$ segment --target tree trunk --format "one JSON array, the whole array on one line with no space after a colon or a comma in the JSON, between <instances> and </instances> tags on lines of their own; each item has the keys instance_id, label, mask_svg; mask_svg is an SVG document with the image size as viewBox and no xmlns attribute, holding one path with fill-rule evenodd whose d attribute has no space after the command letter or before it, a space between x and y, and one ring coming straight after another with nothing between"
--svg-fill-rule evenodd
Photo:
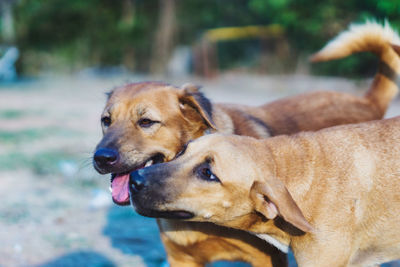
<instances>
[{"instance_id":1,"label":"tree trunk","mask_svg":"<svg viewBox=\"0 0 400 267\"><path fill-rule=\"evenodd\" d=\"M124 0L122 6L122 19L123 23L129 26L132 26L134 22L135 10L135 5L134 0Z\"/></svg>"},{"instance_id":2,"label":"tree trunk","mask_svg":"<svg viewBox=\"0 0 400 267\"><path fill-rule=\"evenodd\" d=\"M124 26L125 27L131 31L132 27L134 26L135 14L136 11L135 0L124 0L122 6L122 22ZM130 71L135 71L136 64L135 59L135 52L134 45L135 44L131 43L125 47L124 46L122 64Z\"/></svg>"},{"instance_id":3,"label":"tree trunk","mask_svg":"<svg viewBox=\"0 0 400 267\"><path fill-rule=\"evenodd\" d=\"M159 24L156 32L154 46L153 46L151 62L150 63L150 69L151 73L156 74L164 74L166 69L167 64L173 47L173 41L174 35L176 31L176 20L175 16L176 12L176 0L160 0L159 3L160 7Z\"/></svg>"}]
</instances>

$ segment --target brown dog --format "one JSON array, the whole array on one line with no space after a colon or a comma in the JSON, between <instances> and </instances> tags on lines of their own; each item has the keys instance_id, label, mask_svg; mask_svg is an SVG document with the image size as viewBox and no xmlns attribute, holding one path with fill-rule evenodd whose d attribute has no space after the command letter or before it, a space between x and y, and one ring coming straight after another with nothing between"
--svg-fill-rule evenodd
<instances>
[{"instance_id":1,"label":"brown dog","mask_svg":"<svg viewBox=\"0 0 400 267\"><path fill-rule=\"evenodd\" d=\"M338 40L339 46L329 46L315 56L314 60L327 60L346 56L355 52L370 51L377 53L381 60L381 67L367 95L361 98L346 94L334 92L318 92L287 98L257 107L221 104L212 104L193 86L186 86L180 89L160 83L141 83L131 84L115 89L110 95L102 115L103 138L97 147L94 157L94 166L101 173L112 173L112 193L114 201L118 204L129 204L128 181L130 171L157 163L172 160L188 141L198 138L208 132L232 133L260 138L283 134L290 134L306 130L316 130L330 126L379 119L383 116L389 103L397 93L397 87L394 81L396 76L394 70L400 69L398 56L391 45L396 36L388 36L388 30L374 24L369 24L349 32L345 37ZM202 266L206 263L217 260L240 260L248 262L255 266L280 266L286 264L285 256L279 253L265 242L250 234L230 230L210 224L190 223L173 220L159 220L161 236L167 250L169 263L173 266ZM368 29L376 29L369 34Z\"/></svg>"},{"instance_id":2,"label":"brown dog","mask_svg":"<svg viewBox=\"0 0 400 267\"><path fill-rule=\"evenodd\" d=\"M215 134L202 137L188 145L185 153L174 161L157 165L131 173L131 200L139 214L152 217L169 217L210 222L259 234L274 238L277 245L283 248L291 247L299 266L371 266L400 258L400 117L392 119L334 127L316 132L306 132L291 136L282 136L259 140L248 137Z\"/></svg>"}]
</instances>

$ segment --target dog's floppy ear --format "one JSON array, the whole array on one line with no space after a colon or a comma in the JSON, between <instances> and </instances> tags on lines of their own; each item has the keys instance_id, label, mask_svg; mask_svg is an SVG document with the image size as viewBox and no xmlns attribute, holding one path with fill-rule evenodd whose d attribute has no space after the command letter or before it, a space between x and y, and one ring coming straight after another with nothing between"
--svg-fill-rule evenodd
<instances>
[{"instance_id":1,"label":"dog's floppy ear","mask_svg":"<svg viewBox=\"0 0 400 267\"><path fill-rule=\"evenodd\" d=\"M215 130L217 129L212 119L212 106L210 101L200 92L198 87L192 84L186 84L181 87L179 98L180 106L183 114L189 117L193 116L193 111L197 113L203 119L207 126Z\"/></svg>"},{"instance_id":2,"label":"dog's floppy ear","mask_svg":"<svg viewBox=\"0 0 400 267\"><path fill-rule=\"evenodd\" d=\"M304 232L309 232L313 230L313 228L306 219L288 191L283 182L275 178L276 179L271 179L267 182L260 182L256 181L254 182L250 191L250 196L255 205L255 209L269 219L273 219L279 215L284 218L283 219Z\"/></svg>"}]
</instances>

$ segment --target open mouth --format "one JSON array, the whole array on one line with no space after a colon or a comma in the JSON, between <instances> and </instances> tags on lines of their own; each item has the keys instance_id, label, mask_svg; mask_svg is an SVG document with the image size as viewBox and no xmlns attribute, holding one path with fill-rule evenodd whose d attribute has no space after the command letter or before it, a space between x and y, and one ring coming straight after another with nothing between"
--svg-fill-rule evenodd
<instances>
[{"instance_id":1,"label":"open mouth","mask_svg":"<svg viewBox=\"0 0 400 267\"><path fill-rule=\"evenodd\" d=\"M122 173L111 173L111 185L110 189L112 196L113 202L119 205L130 205L129 188L129 177L131 172L156 164L164 162L164 154L158 153L147 160L142 164L134 168Z\"/></svg>"}]
</instances>

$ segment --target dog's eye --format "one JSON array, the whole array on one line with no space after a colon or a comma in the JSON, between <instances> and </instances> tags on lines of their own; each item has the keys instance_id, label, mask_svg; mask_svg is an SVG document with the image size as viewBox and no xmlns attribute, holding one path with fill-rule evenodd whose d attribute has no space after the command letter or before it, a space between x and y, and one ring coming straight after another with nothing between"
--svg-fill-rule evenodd
<instances>
[{"instance_id":1,"label":"dog's eye","mask_svg":"<svg viewBox=\"0 0 400 267\"><path fill-rule=\"evenodd\" d=\"M149 119L145 118L143 118L139 120L138 123L140 127L145 128L151 127L153 124L157 123L157 121L153 121Z\"/></svg>"},{"instance_id":2,"label":"dog's eye","mask_svg":"<svg viewBox=\"0 0 400 267\"><path fill-rule=\"evenodd\" d=\"M107 116L102 118L101 117L101 121L103 125L103 126L108 127L111 125L111 118Z\"/></svg>"},{"instance_id":3,"label":"dog's eye","mask_svg":"<svg viewBox=\"0 0 400 267\"><path fill-rule=\"evenodd\" d=\"M215 175L212 172L208 167L200 167L198 173L199 171L199 176L204 180L215 182L220 182L219 178Z\"/></svg>"}]
</instances>

